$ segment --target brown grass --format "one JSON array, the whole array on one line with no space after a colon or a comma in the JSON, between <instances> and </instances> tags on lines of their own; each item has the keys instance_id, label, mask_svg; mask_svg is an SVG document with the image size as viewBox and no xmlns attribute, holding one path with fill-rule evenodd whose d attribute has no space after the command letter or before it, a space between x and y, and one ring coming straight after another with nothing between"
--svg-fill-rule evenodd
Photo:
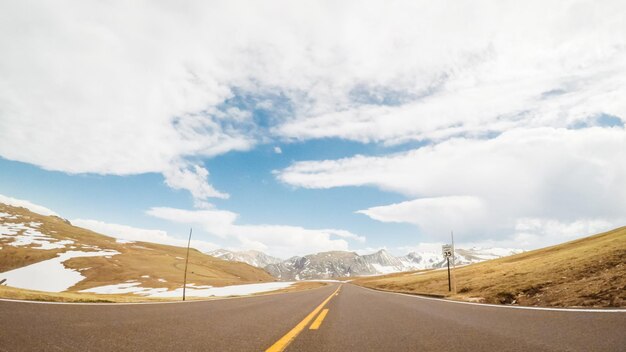
<instances>
[{"instance_id":1,"label":"brown grass","mask_svg":"<svg viewBox=\"0 0 626 352\"><path fill-rule=\"evenodd\" d=\"M372 288L405 293L442 295L454 299L467 300L491 303L515 304L537 306L622 307L626 307L626 226L611 231L550 247L458 268L456 272L457 284L457 295L448 293L447 274L445 270L400 273L388 275L355 279L353 283Z\"/></svg>"},{"instance_id":2,"label":"brown grass","mask_svg":"<svg viewBox=\"0 0 626 352\"><path fill-rule=\"evenodd\" d=\"M121 302L126 303L133 302L151 302L179 300L181 299L163 298L149 298L133 295L104 295L87 293L67 292L55 293L21 289L5 286L0 286L0 298L23 300L43 301L58 302L73 302L77 303L81 302L96 303L106 303Z\"/></svg>"}]
</instances>

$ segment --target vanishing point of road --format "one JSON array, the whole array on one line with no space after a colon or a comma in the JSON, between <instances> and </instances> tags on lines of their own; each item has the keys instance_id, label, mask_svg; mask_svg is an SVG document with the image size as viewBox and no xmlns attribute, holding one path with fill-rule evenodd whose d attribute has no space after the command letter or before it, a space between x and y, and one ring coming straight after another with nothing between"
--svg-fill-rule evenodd
<instances>
[{"instance_id":1,"label":"vanishing point of road","mask_svg":"<svg viewBox=\"0 0 626 352\"><path fill-rule=\"evenodd\" d=\"M0 351L304 351L569 351L626 351L626 312L543 310L454 303L447 301L375 291L348 284L333 284L320 288L306 291L231 299L157 304L49 304L0 300Z\"/></svg>"}]
</instances>

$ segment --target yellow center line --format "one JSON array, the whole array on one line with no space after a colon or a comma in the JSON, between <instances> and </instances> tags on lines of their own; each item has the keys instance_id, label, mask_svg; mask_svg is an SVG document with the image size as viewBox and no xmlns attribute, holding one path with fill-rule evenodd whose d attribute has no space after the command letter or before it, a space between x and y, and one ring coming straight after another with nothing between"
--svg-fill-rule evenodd
<instances>
[{"instance_id":1,"label":"yellow center line","mask_svg":"<svg viewBox=\"0 0 626 352\"><path fill-rule=\"evenodd\" d=\"M284 350L297 336L309 323L318 313L331 299L339 290L340 286L318 306L290 331L276 342L270 347L265 352L280 352Z\"/></svg>"},{"instance_id":2,"label":"yellow center line","mask_svg":"<svg viewBox=\"0 0 626 352\"><path fill-rule=\"evenodd\" d=\"M321 325L329 310L330 309L323 309L322 311L314 321L309 328L311 330L318 330Z\"/></svg>"}]
</instances>

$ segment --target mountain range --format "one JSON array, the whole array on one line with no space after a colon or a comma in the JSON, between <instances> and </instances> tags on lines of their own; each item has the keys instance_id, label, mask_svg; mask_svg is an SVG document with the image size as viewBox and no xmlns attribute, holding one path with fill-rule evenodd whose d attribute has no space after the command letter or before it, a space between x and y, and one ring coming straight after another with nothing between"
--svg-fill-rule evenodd
<instances>
[{"instance_id":1,"label":"mountain range","mask_svg":"<svg viewBox=\"0 0 626 352\"><path fill-rule=\"evenodd\" d=\"M282 260L259 251L245 251L241 252L219 249L206 254L230 261L239 261L262 268L276 278L289 281L294 280L327 279L384 274L407 271L440 268L444 266L446 262L440 253L434 251L428 252L412 252L400 257L393 256L387 250L383 249L370 254L360 255L354 252L342 251L333 251L292 257L286 260ZM465 265L519 253L523 251L517 249L495 248L475 248L465 249L457 248L455 252L457 265Z\"/></svg>"}]
</instances>

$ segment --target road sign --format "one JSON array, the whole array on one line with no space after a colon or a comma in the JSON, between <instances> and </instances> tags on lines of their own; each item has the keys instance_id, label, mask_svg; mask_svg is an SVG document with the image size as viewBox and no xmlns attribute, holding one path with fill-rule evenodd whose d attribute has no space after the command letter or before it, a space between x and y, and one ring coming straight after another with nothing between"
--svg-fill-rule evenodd
<instances>
[{"instance_id":1,"label":"road sign","mask_svg":"<svg viewBox=\"0 0 626 352\"><path fill-rule=\"evenodd\" d=\"M448 279L449 292L450 290L451 292L451 287L450 266L450 258L453 257L453 246L448 244L444 244L446 245L442 245L442 253L447 263Z\"/></svg>"}]
</instances>

